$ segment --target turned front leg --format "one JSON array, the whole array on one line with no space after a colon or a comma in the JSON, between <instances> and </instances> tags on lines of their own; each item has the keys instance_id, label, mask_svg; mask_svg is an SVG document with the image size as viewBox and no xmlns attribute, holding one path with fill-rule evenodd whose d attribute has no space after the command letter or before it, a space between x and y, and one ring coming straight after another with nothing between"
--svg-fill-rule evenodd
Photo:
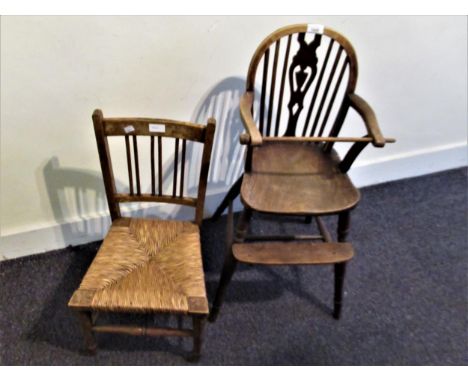
<instances>
[{"instance_id":1,"label":"turned front leg","mask_svg":"<svg viewBox=\"0 0 468 382\"><path fill-rule=\"evenodd\" d=\"M214 322L217 317L224 298L227 287L232 277L238 261L234 257L232 251L232 244L228 238L228 246L226 255L223 266L222 272L209 318L209 322ZM235 242L238 243L243 241L247 233L248 228L252 213L251 209L244 209L236 228Z\"/></svg>"},{"instance_id":2,"label":"turned front leg","mask_svg":"<svg viewBox=\"0 0 468 382\"><path fill-rule=\"evenodd\" d=\"M201 354L202 340L202 336L204 317L197 316L193 316L192 318L193 324L193 349L191 354L189 358L189 361L193 362L197 362L200 358Z\"/></svg>"},{"instance_id":3,"label":"turned front leg","mask_svg":"<svg viewBox=\"0 0 468 382\"><path fill-rule=\"evenodd\" d=\"M88 311L77 311L78 318L80 322L82 328L86 350L91 354L95 354L97 349L97 343L96 343L92 329L92 313Z\"/></svg>"}]
</instances>

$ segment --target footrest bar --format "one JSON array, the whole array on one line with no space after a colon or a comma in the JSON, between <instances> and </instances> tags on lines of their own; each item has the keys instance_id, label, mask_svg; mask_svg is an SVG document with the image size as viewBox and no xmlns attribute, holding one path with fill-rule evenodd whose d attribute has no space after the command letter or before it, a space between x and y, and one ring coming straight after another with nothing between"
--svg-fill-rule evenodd
<instances>
[{"instance_id":1,"label":"footrest bar","mask_svg":"<svg viewBox=\"0 0 468 382\"><path fill-rule=\"evenodd\" d=\"M354 251L350 243L316 243L304 241L272 241L270 242L259 242L239 243L232 246L233 255L239 262L254 264L277 265L292 265L333 264L345 262L351 259L354 255Z\"/></svg>"}]
</instances>

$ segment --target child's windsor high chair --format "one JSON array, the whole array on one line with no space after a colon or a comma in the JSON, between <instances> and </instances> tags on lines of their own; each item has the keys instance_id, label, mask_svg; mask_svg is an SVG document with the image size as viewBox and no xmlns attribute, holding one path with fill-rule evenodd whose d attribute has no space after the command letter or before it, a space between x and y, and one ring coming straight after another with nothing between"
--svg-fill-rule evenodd
<instances>
[{"instance_id":1,"label":"child's windsor high chair","mask_svg":"<svg viewBox=\"0 0 468 382\"><path fill-rule=\"evenodd\" d=\"M251 61L247 76L246 91L240 102L240 112L247 134L241 135L241 143L248 145L244 175L232 188L217 212L221 212L239 193L245 208L238 223L234 243L226 257L210 318L215 321L221 305L225 291L238 262L269 265L334 264L335 278L334 317L338 319L340 315L345 267L354 254L351 244L345 243L350 224L350 212L358 203L360 196L346 173L362 150L370 143L377 147L382 147L394 139L385 139L380 132L374 112L364 100L354 93L358 71L356 55L352 46L346 38L333 30L316 24L298 24L279 29L264 39L257 49ZM301 215L308 221L315 216L320 235L246 237L252 212L282 215ZM351 107L363 118L367 132L363 137L343 137L339 135L347 113ZM338 214L338 242L334 242L319 216ZM349 142L353 144L342 160L333 149L334 143ZM254 100L255 83L257 77L261 78L260 100ZM228 223L232 225L232 209L230 208Z\"/></svg>"}]
</instances>

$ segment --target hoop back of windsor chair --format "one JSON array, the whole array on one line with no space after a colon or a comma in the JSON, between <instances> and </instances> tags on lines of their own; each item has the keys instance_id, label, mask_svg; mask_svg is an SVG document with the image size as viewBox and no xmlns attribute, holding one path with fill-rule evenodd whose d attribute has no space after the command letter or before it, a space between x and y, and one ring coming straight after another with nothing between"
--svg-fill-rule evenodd
<instances>
[{"instance_id":1,"label":"hoop back of windsor chair","mask_svg":"<svg viewBox=\"0 0 468 382\"><path fill-rule=\"evenodd\" d=\"M335 274L334 318L340 318L344 276L346 264L355 254L350 243L345 243L349 229L351 210L359 203L360 195L346 173L360 153L370 143L379 148L395 140L382 137L374 112L365 101L354 93L358 75L358 65L354 48L346 38L332 29L318 24L297 24L284 27L273 32L260 43L251 60L246 81L246 91L240 100L240 112L246 131L240 138L241 144L247 144L247 152L244 175L235 183L217 210L217 216L229 205L228 220L232 223L232 202L239 193L245 208L237 223L236 232L226 256L220 281L209 319L216 320L226 289L238 262L268 265L293 265L334 264ZM248 236L248 229L253 212L305 216L307 223L315 216L320 235L274 235ZM367 131L363 137L339 137L348 109L353 108L363 119ZM320 216L338 213L337 242L335 243ZM337 142L353 143L342 161L332 146ZM254 99L255 88L261 89L259 99ZM314 240L324 241L317 244Z\"/></svg>"}]
</instances>

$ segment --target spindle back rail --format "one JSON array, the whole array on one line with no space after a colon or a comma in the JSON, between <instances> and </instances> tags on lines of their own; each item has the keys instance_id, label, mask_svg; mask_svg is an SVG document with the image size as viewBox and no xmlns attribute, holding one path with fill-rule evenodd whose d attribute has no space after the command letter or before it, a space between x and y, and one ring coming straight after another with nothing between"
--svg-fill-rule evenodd
<instances>
[{"instance_id":1,"label":"spindle back rail","mask_svg":"<svg viewBox=\"0 0 468 382\"><path fill-rule=\"evenodd\" d=\"M211 117L205 125L162 119L138 118L104 118L102 110L95 110L93 114L93 120L108 203L112 220L119 219L121 215L119 203L132 202L154 202L180 204L195 208L195 222L200 226L202 221L210 158L216 123ZM117 193L108 141L108 136L122 136L125 140L129 187L129 193ZM185 164L187 151L187 140L204 144L202 155L197 197L191 197L184 195L186 176ZM148 136L150 140L151 174L151 193L143 193L140 180L140 167L138 145L138 136ZM169 149L163 143L163 138L174 138L174 160L172 190L170 194L164 193L163 186L163 149Z\"/></svg>"}]
</instances>

